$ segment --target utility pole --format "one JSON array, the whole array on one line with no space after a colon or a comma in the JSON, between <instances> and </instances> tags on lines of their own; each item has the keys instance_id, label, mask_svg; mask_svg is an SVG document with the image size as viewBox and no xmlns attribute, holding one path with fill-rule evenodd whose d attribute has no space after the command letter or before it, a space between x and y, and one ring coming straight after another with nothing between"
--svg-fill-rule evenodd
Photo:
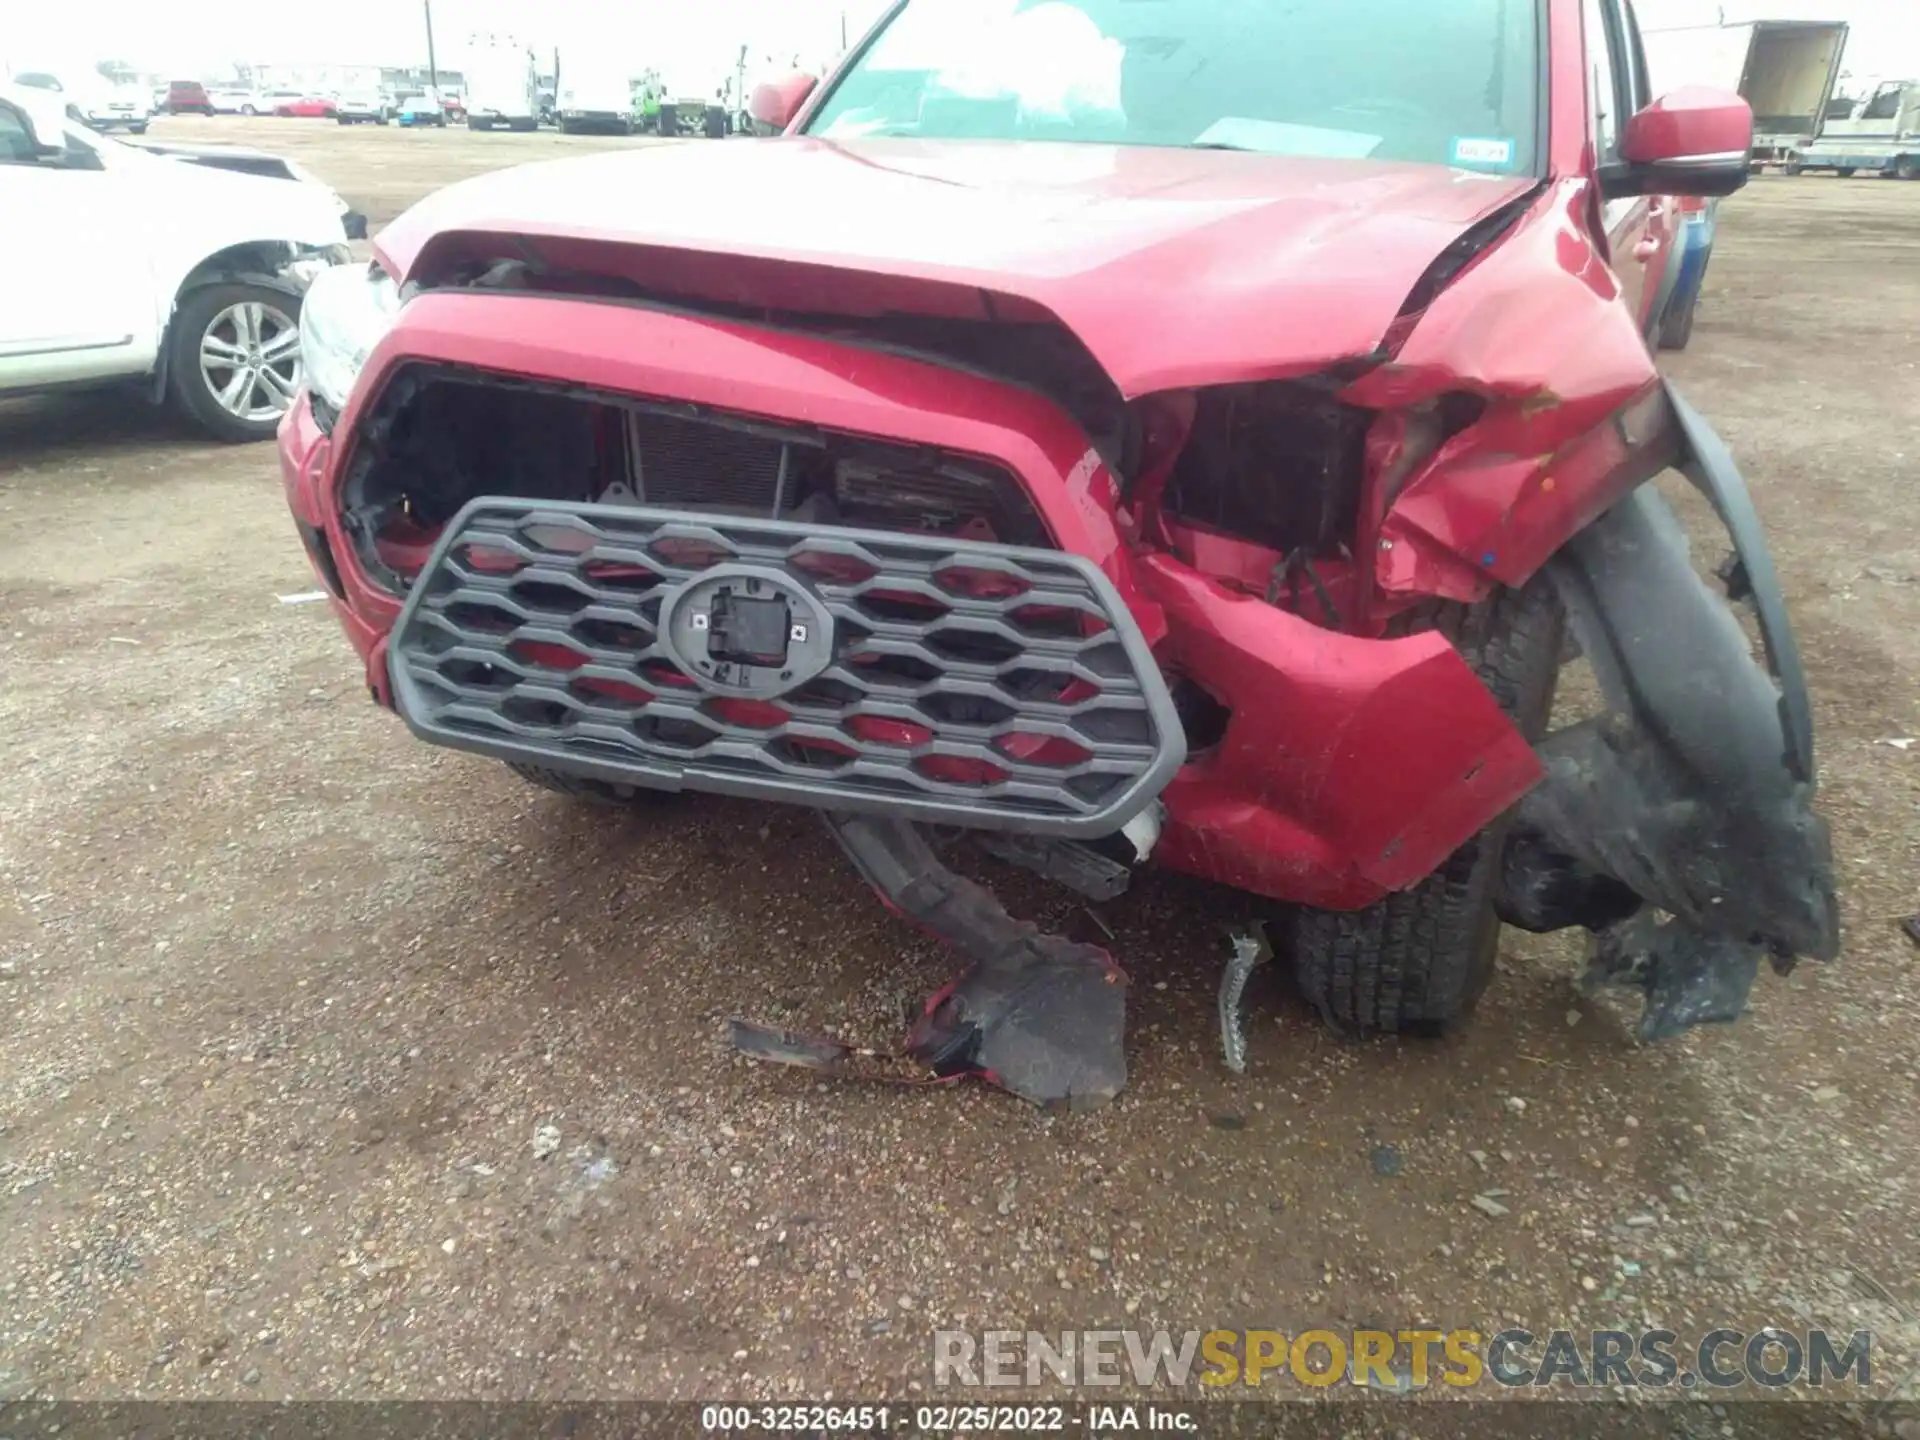
<instances>
[{"instance_id":1,"label":"utility pole","mask_svg":"<svg viewBox=\"0 0 1920 1440\"><path fill-rule=\"evenodd\" d=\"M438 89L437 66L435 57L431 10L431 0L423 0L429 67L430 86L437 95Z\"/></svg>"}]
</instances>

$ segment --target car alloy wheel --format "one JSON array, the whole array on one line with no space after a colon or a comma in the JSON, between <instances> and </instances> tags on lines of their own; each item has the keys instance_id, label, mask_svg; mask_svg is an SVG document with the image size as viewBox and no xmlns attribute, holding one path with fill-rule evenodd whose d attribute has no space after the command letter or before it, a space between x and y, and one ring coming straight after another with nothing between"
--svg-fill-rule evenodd
<instances>
[{"instance_id":1,"label":"car alloy wheel","mask_svg":"<svg viewBox=\"0 0 1920 1440\"><path fill-rule=\"evenodd\" d=\"M238 419L257 423L271 420L286 412L301 381L300 333L296 319L289 313L263 301L244 301L218 311L202 333L199 352L202 378L218 406Z\"/></svg>"}]
</instances>

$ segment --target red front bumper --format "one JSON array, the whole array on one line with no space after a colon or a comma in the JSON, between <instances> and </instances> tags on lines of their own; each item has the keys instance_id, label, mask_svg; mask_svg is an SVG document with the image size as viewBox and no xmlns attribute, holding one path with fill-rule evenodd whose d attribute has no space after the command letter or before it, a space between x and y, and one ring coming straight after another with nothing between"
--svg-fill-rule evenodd
<instances>
[{"instance_id":1,"label":"red front bumper","mask_svg":"<svg viewBox=\"0 0 1920 1440\"><path fill-rule=\"evenodd\" d=\"M911 359L803 336L623 306L515 295L430 293L414 300L376 352L334 434L344 439L397 368L421 360L673 400L982 456L1021 476L1059 546L1094 560L1119 590L1162 666L1205 689L1232 713L1222 739L1192 756L1163 794L1167 821L1156 857L1173 868L1282 900L1353 909L1418 881L1539 779L1539 761L1473 673L1439 634L1380 641L1331 632L1216 582L1169 554L1128 540L1117 485L1075 424L1055 404L1025 389ZM341 526L336 490L348 446L321 434L304 395L280 428L280 457L289 503L377 698L391 705L384 646L401 601L370 582Z\"/></svg>"}]
</instances>

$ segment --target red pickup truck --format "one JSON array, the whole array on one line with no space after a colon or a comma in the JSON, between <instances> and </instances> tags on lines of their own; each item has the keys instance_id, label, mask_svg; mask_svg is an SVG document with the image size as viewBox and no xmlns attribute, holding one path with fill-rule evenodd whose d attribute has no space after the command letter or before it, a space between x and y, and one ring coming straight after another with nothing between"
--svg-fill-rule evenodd
<instances>
[{"instance_id":1,"label":"red pickup truck","mask_svg":"<svg viewBox=\"0 0 1920 1440\"><path fill-rule=\"evenodd\" d=\"M1491 977L1501 924L1592 932L1586 983L1638 988L1648 1037L1739 1014L1759 966L1837 953L1837 915L1805 682L1762 532L1729 451L1653 364L1676 196L1726 194L1745 182L1752 116L1730 93L1653 94L1628 0L1204 0L900 1L823 84L801 75L754 97L760 140L601 154L476 177L427 198L379 235L372 264L321 278L305 304L306 391L281 428L283 478L300 533L379 702L426 741L493 758L549 789L621 803L676 790L814 807L888 904L958 948L968 966L915 1025L905 1050L939 1075L980 1074L1040 1103L1097 1104L1124 1084L1125 973L1103 948L1025 926L945 863L958 836L1091 897L1112 897L1149 863L1224 884L1266 907L1300 990L1339 1028L1429 1034L1461 1022ZM1730 536L1724 590L1701 579L1652 477L1673 468L1707 494ZM1600 682L1596 714L1556 714L1557 677L1578 656ZM833 1048L746 1033L756 1053L831 1065Z\"/></svg>"}]
</instances>

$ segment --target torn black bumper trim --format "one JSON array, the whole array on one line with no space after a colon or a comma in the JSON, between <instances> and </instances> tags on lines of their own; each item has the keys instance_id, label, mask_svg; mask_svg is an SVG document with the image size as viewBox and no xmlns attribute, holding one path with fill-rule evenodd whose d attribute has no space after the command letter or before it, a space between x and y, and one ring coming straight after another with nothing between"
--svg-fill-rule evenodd
<instances>
[{"instance_id":1,"label":"torn black bumper trim","mask_svg":"<svg viewBox=\"0 0 1920 1440\"><path fill-rule=\"evenodd\" d=\"M891 907L961 953L971 964L957 981L932 999L908 1039L907 1052L941 1078L976 1075L1038 1105L1085 1111L1109 1103L1124 1087L1128 1076L1124 1049L1126 976L1104 950L1047 933L1012 918L989 891L945 867L916 826L896 820L828 814L827 824L855 866Z\"/></svg>"},{"instance_id":2,"label":"torn black bumper trim","mask_svg":"<svg viewBox=\"0 0 1920 1440\"><path fill-rule=\"evenodd\" d=\"M1504 861L1502 918L1536 932L1583 925L1598 937L1583 985L1631 985L1647 997L1640 1032L1649 1040L1740 1014L1762 957L1784 974L1798 958L1834 959L1840 947L1839 919L1829 829L1816 811L1811 708L1779 581L1743 479L1726 448L1683 399L1669 391L1688 446L1683 466L1728 528L1762 638L1765 669L1731 608L1693 570L1683 530L1656 488L1642 487L1569 542L1547 570L1608 704L1608 713L1556 732L1538 746L1547 775L1519 804Z\"/></svg>"}]
</instances>

